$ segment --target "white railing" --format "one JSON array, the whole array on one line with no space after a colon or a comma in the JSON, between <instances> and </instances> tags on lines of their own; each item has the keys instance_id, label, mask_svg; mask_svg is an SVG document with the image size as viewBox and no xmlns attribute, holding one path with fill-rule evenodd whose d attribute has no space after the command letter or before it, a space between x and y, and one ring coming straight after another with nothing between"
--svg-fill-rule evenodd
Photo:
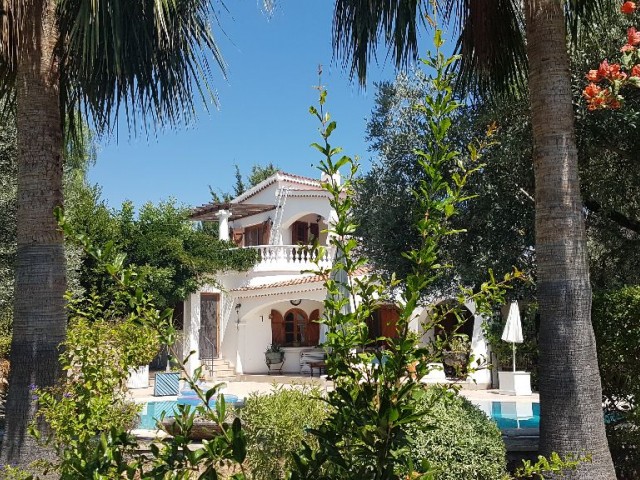
<instances>
[{"instance_id":1,"label":"white railing","mask_svg":"<svg viewBox=\"0 0 640 480\"><path fill-rule=\"evenodd\" d=\"M259 254L259 259L256 267L263 269L265 268L274 269L284 268L289 269L302 269L313 268L317 250L310 246L290 245L262 245L246 247L258 250ZM333 258L333 249L327 248L326 252L319 261L319 266L323 268L330 268Z\"/></svg>"}]
</instances>

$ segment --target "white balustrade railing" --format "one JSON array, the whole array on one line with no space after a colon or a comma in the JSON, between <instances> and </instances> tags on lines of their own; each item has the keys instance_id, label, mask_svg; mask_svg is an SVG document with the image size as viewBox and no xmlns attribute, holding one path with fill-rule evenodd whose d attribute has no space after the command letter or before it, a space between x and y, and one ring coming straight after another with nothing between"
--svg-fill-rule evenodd
<instances>
[{"instance_id":1,"label":"white balustrade railing","mask_svg":"<svg viewBox=\"0 0 640 480\"><path fill-rule=\"evenodd\" d=\"M312 268L318 252L312 246L298 245L263 245L259 246L244 247L258 250L259 256L257 267L264 268L272 267L274 269L284 268L291 269ZM333 248L327 248L323 256L319 260L319 266L323 268L330 267L334 256Z\"/></svg>"}]
</instances>

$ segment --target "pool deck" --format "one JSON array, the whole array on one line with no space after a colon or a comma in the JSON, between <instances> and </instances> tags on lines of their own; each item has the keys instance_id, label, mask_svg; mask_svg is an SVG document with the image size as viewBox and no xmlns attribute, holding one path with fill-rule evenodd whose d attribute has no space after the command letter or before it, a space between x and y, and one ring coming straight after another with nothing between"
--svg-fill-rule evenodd
<instances>
[{"instance_id":1,"label":"pool deck","mask_svg":"<svg viewBox=\"0 0 640 480\"><path fill-rule=\"evenodd\" d=\"M240 379L220 382L225 385L221 393L234 394L243 399L252 394L265 394L271 392L276 385L285 388L302 388L306 385L316 386L323 390L327 391L333 388L333 383L323 378L295 375L242 375ZM536 392L529 396L517 396L504 394L496 389L483 390L479 389L470 389L461 384L460 394L473 402L492 401L527 402L525 403L539 402L539 396ZM132 398L135 402L146 402L164 400L175 400L176 396L167 396L159 397L153 396L153 377L148 388L134 389L129 391ZM206 382L210 388L216 382Z\"/></svg>"}]
</instances>

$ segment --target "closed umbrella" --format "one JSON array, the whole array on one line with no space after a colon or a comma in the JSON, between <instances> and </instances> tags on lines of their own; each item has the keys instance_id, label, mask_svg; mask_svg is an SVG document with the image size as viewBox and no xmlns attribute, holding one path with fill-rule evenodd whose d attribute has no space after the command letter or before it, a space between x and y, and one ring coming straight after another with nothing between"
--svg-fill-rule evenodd
<instances>
[{"instance_id":1,"label":"closed umbrella","mask_svg":"<svg viewBox=\"0 0 640 480\"><path fill-rule=\"evenodd\" d=\"M516 343L523 343L524 339L523 340L522 328L519 309L517 301L513 301L510 306L506 324L501 339L507 342L511 342L513 346L513 371L516 372Z\"/></svg>"}]
</instances>

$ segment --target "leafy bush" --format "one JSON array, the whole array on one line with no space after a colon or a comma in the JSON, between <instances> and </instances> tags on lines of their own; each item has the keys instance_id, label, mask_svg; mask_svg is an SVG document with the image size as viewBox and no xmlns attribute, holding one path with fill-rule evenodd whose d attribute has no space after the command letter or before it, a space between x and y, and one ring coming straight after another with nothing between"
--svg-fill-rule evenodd
<instances>
[{"instance_id":1,"label":"leafy bush","mask_svg":"<svg viewBox=\"0 0 640 480\"><path fill-rule=\"evenodd\" d=\"M607 435L618 478L623 480L640 478L640 412L637 401L640 397L640 386L637 360L640 355L640 286L629 286L615 291L595 293L593 302L592 321L596 338L599 364L602 382L603 394L609 420L607 427Z\"/></svg>"},{"instance_id":2,"label":"leafy bush","mask_svg":"<svg viewBox=\"0 0 640 480\"><path fill-rule=\"evenodd\" d=\"M0 337L0 359L8 359L9 357L10 348L11 344L11 336L7 336L3 335L1 336Z\"/></svg>"},{"instance_id":3,"label":"leafy bush","mask_svg":"<svg viewBox=\"0 0 640 480\"><path fill-rule=\"evenodd\" d=\"M10 307L6 308L0 308L0 359L8 359L9 355L11 340L12 311Z\"/></svg>"},{"instance_id":4,"label":"leafy bush","mask_svg":"<svg viewBox=\"0 0 640 480\"><path fill-rule=\"evenodd\" d=\"M503 478L506 473L506 451L500 431L494 422L487 418L484 413L464 398L450 391L444 391L439 388L429 388L424 396L418 401L421 408L429 410L429 415L425 417L421 425L412 427L409 434L414 440L414 463L419 464L426 459L437 472L435 476L435 480L457 480L461 479L476 480L493 480Z\"/></svg>"},{"instance_id":5,"label":"leafy bush","mask_svg":"<svg viewBox=\"0 0 640 480\"><path fill-rule=\"evenodd\" d=\"M102 306L92 303L96 300L93 296L79 306L72 303L70 307L72 314L64 351L60 358L63 369L68 372L55 387L34 391L39 407L38 415L44 417L54 433L50 440L63 460L57 467L63 478L77 471L92 457L101 434L116 429L132 429L139 407L127 398L125 385L129 369L149 360L157 349L157 336L151 328L141 325L135 325L129 321L110 321L103 318Z\"/></svg>"},{"instance_id":6,"label":"leafy bush","mask_svg":"<svg viewBox=\"0 0 640 480\"><path fill-rule=\"evenodd\" d=\"M273 392L267 395L254 394L249 397L240 413L246 429L247 443L247 457L252 477L257 480L270 480L284 478L292 463L291 452L297 451L303 440L314 445L313 436L305 431L309 428L317 428L327 416L327 404L320 399L321 391L316 387L308 387L292 389L274 386Z\"/></svg>"}]
</instances>

